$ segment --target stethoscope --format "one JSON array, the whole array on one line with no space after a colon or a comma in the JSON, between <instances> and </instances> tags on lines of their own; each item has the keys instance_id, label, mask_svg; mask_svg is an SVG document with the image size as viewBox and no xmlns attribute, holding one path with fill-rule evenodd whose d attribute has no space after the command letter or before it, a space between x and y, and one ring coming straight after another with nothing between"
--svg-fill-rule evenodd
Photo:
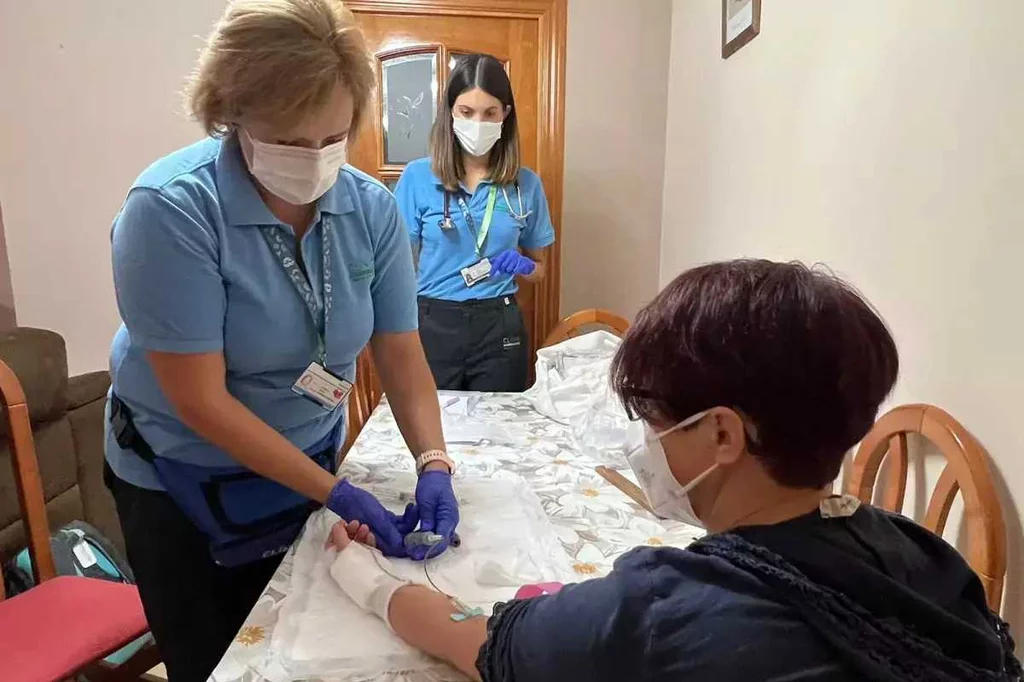
<instances>
[{"instance_id":1,"label":"stethoscope","mask_svg":"<svg viewBox=\"0 0 1024 682\"><path fill-rule=\"evenodd\" d=\"M511 216L516 220L522 223L532 214L532 210L524 210L520 186L515 182L515 189L517 194L518 204L518 213L513 207L510 201L506 186L502 186L502 194L507 207ZM447 231L455 228L455 224L451 217L451 193L444 190L443 218L438 222L440 229Z\"/></svg>"}]
</instances>

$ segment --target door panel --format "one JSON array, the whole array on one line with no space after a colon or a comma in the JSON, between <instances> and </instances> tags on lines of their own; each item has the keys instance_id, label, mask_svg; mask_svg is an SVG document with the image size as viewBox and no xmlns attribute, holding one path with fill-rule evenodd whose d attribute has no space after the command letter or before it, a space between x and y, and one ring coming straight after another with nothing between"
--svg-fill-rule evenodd
<instances>
[{"instance_id":1,"label":"door panel","mask_svg":"<svg viewBox=\"0 0 1024 682\"><path fill-rule=\"evenodd\" d=\"M380 60L380 95L379 105L381 110L383 165L401 165L424 156L427 152L431 128L437 112L437 100L436 93L439 70L439 56L435 51L407 54Z\"/></svg>"},{"instance_id":2,"label":"door panel","mask_svg":"<svg viewBox=\"0 0 1024 682\"><path fill-rule=\"evenodd\" d=\"M493 55L505 64L511 80L518 110L523 164L535 169L537 161L537 111L538 85L537 22L523 19L501 19L485 17L413 17L365 15L359 14L359 18L371 49L376 56L379 90L370 112L370 126L356 139L350 152L353 164L370 173L400 174L404 164L385 155L385 125L392 126L391 110L401 105L391 97L395 90L387 87L392 81L383 76L403 69L407 74L410 70L406 60L417 60L420 71L425 73L431 56L443 67L436 70L431 92L420 93L434 96L434 112L442 110L441 100L453 60L460 54L481 52ZM424 147L420 156L428 155ZM389 114L385 123L384 112Z\"/></svg>"},{"instance_id":3,"label":"door panel","mask_svg":"<svg viewBox=\"0 0 1024 682\"><path fill-rule=\"evenodd\" d=\"M530 336L531 354L557 322L560 269L559 256L562 171L562 118L566 0L351 0L345 4L356 14L375 59L379 86L364 127L350 145L350 162L393 188L406 162L428 155L430 128L438 111L445 111L441 101L448 75L458 56L470 53L489 53L504 63L511 80L517 106L522 164L538 172L544 185L556 231L556 244L550 249L547 279L535 286L522 282L518 296Z\"/></svg>"}]
</instances>

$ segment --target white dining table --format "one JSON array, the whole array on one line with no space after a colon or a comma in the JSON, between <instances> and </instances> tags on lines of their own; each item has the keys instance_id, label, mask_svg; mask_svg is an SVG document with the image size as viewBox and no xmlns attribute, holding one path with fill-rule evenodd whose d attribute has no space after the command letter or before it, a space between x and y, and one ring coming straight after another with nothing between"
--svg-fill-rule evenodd
<instances>
[{"instance_id":1,"label":"white dining table","mask_svg":"<svg viewBox=\"0 0 1024 682\"><path fill-rule=\"evenodd\" d=\"M658 520L599 476L594 468L607 463L587 455L570 427L539 414L524 394L463 394L440 393L449 452L457 464L456 478L492 477L501 472L512 472L528 482L550 520L575 576L581 581L607 575L618 557L636 546L687 546L703 532L679 522ZM216 682L293 682L270 643L282 603L291 596L293 553L289 551L211 677ZM414 464L385 398L371 416L338 472L351 478L354 484L410 475ZM344 682L338 677L325 677L323 682Z\"/></svg>"}]
</instances>

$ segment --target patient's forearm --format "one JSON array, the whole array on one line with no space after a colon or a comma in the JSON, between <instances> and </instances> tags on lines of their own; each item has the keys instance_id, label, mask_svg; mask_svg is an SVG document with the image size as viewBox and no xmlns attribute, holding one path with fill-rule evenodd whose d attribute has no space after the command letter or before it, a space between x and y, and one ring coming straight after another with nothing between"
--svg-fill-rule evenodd
<instances>
[{"instance_id":1,"label":"patient's forearm","mask_svg":"<svg viewBox=\"0 0 1024 682\"><path fill-rule=\"evenodd\" d=\"M474 680L481 680L475 665L479 650L486 640L486 617L473 617L457 623L450 616L457 611L446 596L422 586L408 585L395 592L390 601L388 619L393 630L405 641L412 646L449 663Z\"/></svg>"},{"instance_id":2,"label":"patient's forearm","mask_svg":"<svg viewBox=\"0 0 1024 682\"><path fill-rule=\"evenodd\" d=\"M376 551L352 542L339 551L330 568L331 575L344 592L363 610L370 612L387 621L394 632L410 645L436 658L446 661L474 680L481 680L475 666L479 650L486 640L486 618L476 617L457 622L450 618L457 610L446 596L421 586L408 584L397 578L386 568L388 560L374 555Z\"/></svg>"}]
</instances>

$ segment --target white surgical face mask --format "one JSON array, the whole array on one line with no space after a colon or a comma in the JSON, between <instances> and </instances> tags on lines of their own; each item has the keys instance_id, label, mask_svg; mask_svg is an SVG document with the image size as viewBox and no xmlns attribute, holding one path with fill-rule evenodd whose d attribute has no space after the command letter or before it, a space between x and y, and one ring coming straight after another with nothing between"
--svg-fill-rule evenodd
<instances>
[{"instance_id":1,"label":"white surgical face mask","mask_svg":"<svg viewBox=\"0 0 1024 682\"><path fill-rule=\"evenodd\" d=\"M248 167L253 176L270 192L289 203L299 205L308 204L318 199L335 184L340 170L347 160L347 141L341 141L319 149L313 149L265 143L251 137L246 131L241 130L251 145L251 153L245 155Z\"/></svg>"},{"instance_id":2,"label":"white surgical face mask","mask_svg":"<svg viewBox=\"0 0 1024 682\"><path fill-rule=\"evenodd\" d=\"M453 117L453 125L455 134L464 150L472 156L482 156L490 152L501 137L503 122L495 122L477 121L470 119Z\"/></svg>"},{"instance_id":3,"label":"white surgical face mask","mask_svg":"<svg viewBox=\"0 0 1024 682\"><path fill-rule=\"evenodd\" d=\"M693 416L657 435L645 424L634 422L632 428L643 428L643 441L630 452L626 458L649 502L652 508L659 517L676 520L701 528L705 527L703 522L695 515L688 493L719 467L717 462L685 485L680 484L673 475L669 467L661 439L673 432L699 422L709 413L705 411Z\"/></svg>"}]
</instances>

